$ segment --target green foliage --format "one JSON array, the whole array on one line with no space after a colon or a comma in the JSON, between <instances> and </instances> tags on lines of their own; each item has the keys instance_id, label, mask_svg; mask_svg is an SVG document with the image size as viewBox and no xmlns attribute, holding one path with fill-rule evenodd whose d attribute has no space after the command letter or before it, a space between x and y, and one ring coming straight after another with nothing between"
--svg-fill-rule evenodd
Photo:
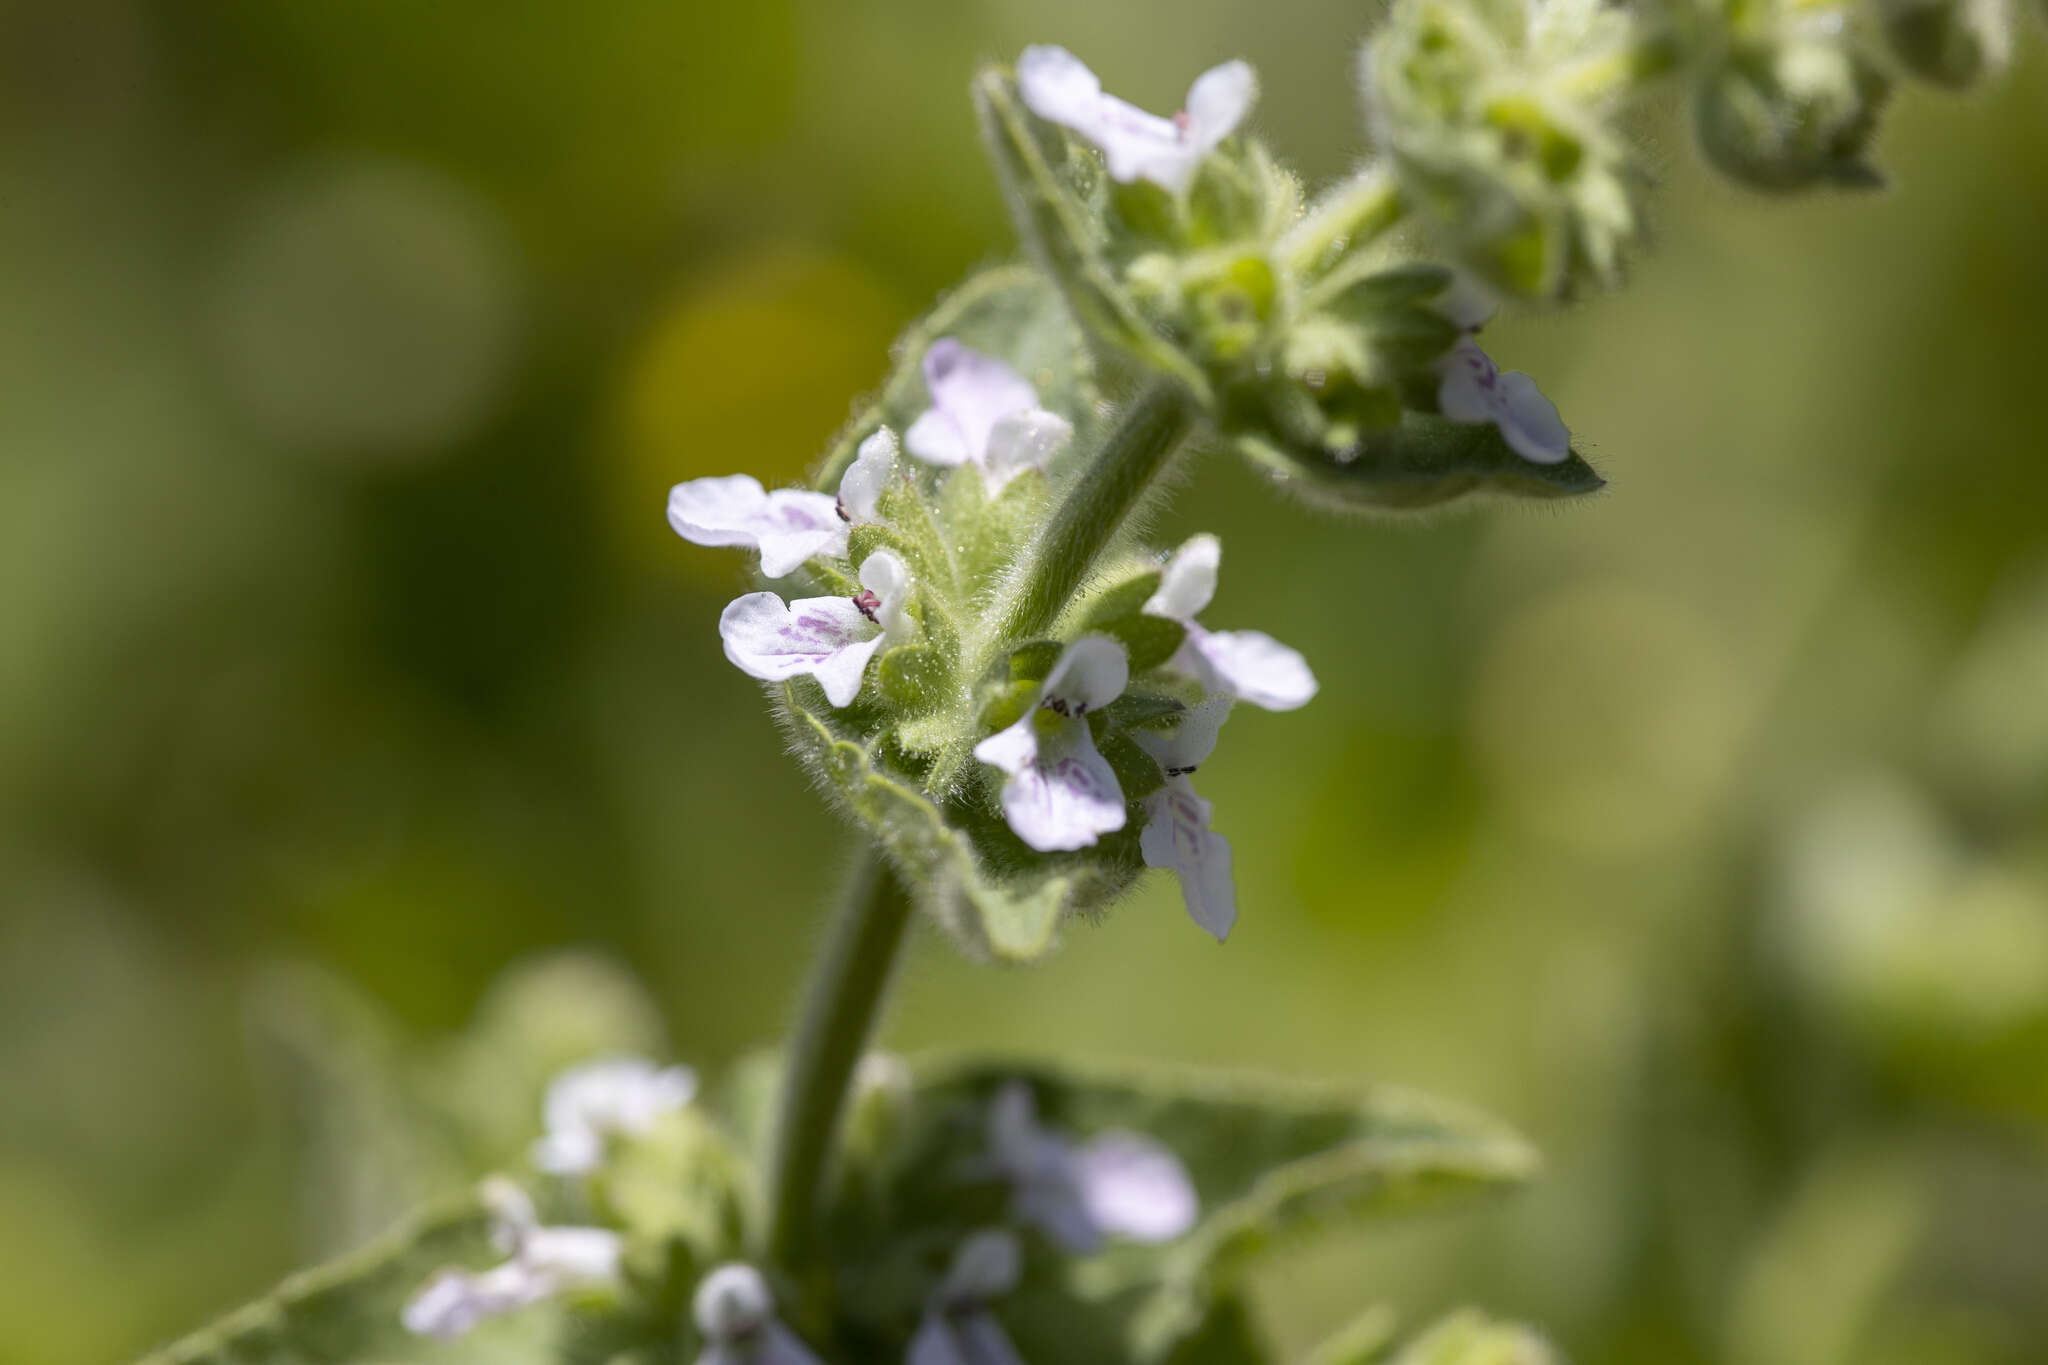
<instances>
[{"instance_id":1,"label":"green foliage","mask_svg":"<svg viewBox=\"0 0 2048 1365\"><path fill-rule=\"evenodd\" d=\"M404 1331L399 1316L404 1304L434 1272L450 1264L481 1266L499 1258L490 1245L490 1217L472 1196L415 1217L363 1252L288 1280L271 1295L200 1332L147 1357L140 1365L368 1365L372 1362L422 1359L431 1348Z\"/></svg>"},{"instance_id":2,"label":"green foliage","mask_svg":"<svg viewBox=\"0 0 2048 1365\"><path fill-rule=\"evenodd\" d=\"M1256 435L1240 435L1238 448L1284 486L1315 503L1341 510L1392 511L1431 508L1471 493L1490 493L1542 500L1597 493L1606 483L1576 451L1555 465L1532 462L1516 454L1494 426L1452 422L1439 416L1410 412L1392 429L1371 433L1347 460L1316 450L1284 449Z\"/></svg>"},{"instance_id":3,"label":"green foliage","mask_svg":"<svg viewBox=\"0 0 2048 1365\"><path fill-rule=\"evenodd\" d=\"M907 779L884 770L857 742L842 737L798 701L793 689L784 689L781 698L794 744L835 797L895 863L923 907L970 955L1025 962L1049 952L1063 915L1098 904L1128 883L1139 870L1133 859L1014 856L1009 867L998 868L986 850L990 841L1002 842L1007 832L982 816L971 828L956 823L960 809L944 809Z\"/></svg>"},{"instance_id":4,"label":"green foliage","mask_svg":"<svg viewBox=\"0 0 2048 1365\"><path fill-rule=\"evenodd\" d=\"M871 1198L836 1215L834 1247L847 1297L842 1311L878 1335L914 1314L934 1253L974 1226L1003 1216L1006 1192L981 1174L990 1101L1006 1084L1028 1084L1043 1124L1080 1140L1112 1130L1138 1131L1158 1140L1184 1164L1201 1199L1202 1219L1187 1236L1163 1246L1116 1245L1080 1262L1063 1261L1044 1248L1028 1257L1025 1288L1000 1308L1027 1359L1134 1362L1265 1360L1240 1312L1245 1276L1275 1249L1363 1221L1409 1214L1512 1188L1534 1171L1534 1155L1516 1136L1492 1120L1410 1094L1155 1067L1073 1066L954 1056L916 1065L915 1101L897 1146L871 1155L850 1176Z\"/></svg>"}]
</instances>

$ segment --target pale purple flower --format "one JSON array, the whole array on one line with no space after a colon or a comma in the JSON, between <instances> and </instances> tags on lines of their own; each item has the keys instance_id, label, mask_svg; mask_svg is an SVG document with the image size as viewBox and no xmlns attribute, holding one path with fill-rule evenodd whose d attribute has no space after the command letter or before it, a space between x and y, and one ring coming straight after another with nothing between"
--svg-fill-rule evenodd
<instances>
[{"instance_id":1,"label":"pale purple flower","mask_svg":"<svg viewBox=\"0 0 2048 1365\"><path fill-rule=\"evenodd\" d=\"M889 551L875 551L859 567L862 592L855 596L799 599L787 604L773 592L750 593L727 605L718 625L728 659L748 675L767 681L780 681L804 674L816 678L833 707L846 707L858 695L867 663L884 645L902 642L915 629L906 611L913 583L906 565Z\"/></svg>"},{"instance_id":2,"label":"pale purple flower","mask_svg":"<svg viewBox=\"0 0 2048 1365\"><path fill-rule=\"evenodd\" d=\"M999 1091L988 1112L990 1153L995 1168L1012 1186L1012 1216L1035 1226L1064 1250L1077 1254L1093 1253L1111 1235L1149 1243L1169 1241L1193 1227L1200 1205L1187 1171L1171 1151L1144 1133L1113 1129L1080 1144L1038 1125L1033 1094L1024 1082L1012 1082Z\"/></svg>"},{"instance_id":3,"label":"pale purple flower","mask_svg":"<svg viewBox=\"0 0 2048 1365\"><path fill-rule=\"evenodd\" d=\"M618 1233L598 1227L541 1227L530 1198L512 1182L494 1177L482 1186L481 1197L494 1216L493 1242L509 1259L480 1273L450 1267L435 1274L402 1310L402 1323L412 1333L444 1339L464 1335L484 1320L529 1306L568 1290L618 1286L624 1242Z\"/></svg>"},{"instance_id":4,"label":"pale purple flower","mask_svg":"<svg viewBox=\"0 0 2048 1365\"><path fill-rule=\"evenodd\" d=\"M1040 407L1036 390L1022 375L994 356L976 350L950 337L933 342L923 360L924 378L933 403L906 431L905 444L911 455L929 463L948 467L971 463L981 471L987 489L993 496L1026 469L1042 468L1071 440L1073 429L1065 419Z\"/></svg>"},{"instance_id":5,"label":"pale purple flower","mask_svg":"<svg viewBox=\"0 0 2048 1365\"><path fill-rule=\"evenodd\" d=\"M1172 118L1158 117L1104 92L1097 76L1071 52L1055 46L1028 47L1017 62L1017 83L1025 105L1041 118L1071 130L1104 152L1110 176L1119 183L1147 180L1179 196L1187 191L1202 160L1237 129L1257 97L1257 81L1251 67L1243 61L1230 61L1201 74L1190 88L1183 111Z\"/></svg>"},{"instance_id":6,"label":"pale purple flower","mask_svg":"<svg viewBox=\"0 0 2048 1365\"><path fill-rule=\"evenodd\" d=\"M896 436L883 427L860 444L858 457L843 475L838 496L806 490L767 490L750 474L702 478L675 485L669 495L668 518L673 529L685 539L705 547L740 546L759 550L762 574L770 578L783 577L814 557L844 555L849 523L878 520L874 503L896 454Z\"/></svg>"},{"instance_id":7,"label":"pale purple flower","mask_svg":"<svg viewBox=\"0 0 2048 1365\"><path fill-rule=\"evenodd\" d=\"M1132 731L1134 738L1159 762L1165 775L1163 785L1142 801L1147 820L1139 841L1145 865L1177 873L1188 914L1220 942L1229 935L1237 915L1229 840L1209 827L1213 805L1195 792L1189 778L1213 750L1219 729L1229 711L1229 700L1218 697L1188 711L1172 731Z\"/></svg>"},{"instance_id":8,"label":"pale purple flower","mask_svg":"<svg viewBox=\"0 0 2048 1365\"><path fill-rule=\"evenodd\" d=\"M1023 718L975 746L974 756L1007 774L1000 797L1008 825L1024 842L1041 851L1071 850L1093 845L1101 835L1124 827L1127 805L1113 770L1095 746L1085 714L1117 699L1128 681L1128 657L1122 644L1103 636L1086 636L1067 645L1043 682L1037 702Z\"/></svg>"},{"instance_id":9,"label":"pale purple flower","mask_svg":"<svg viewBox=\"0 0 2048 1365\"><path fill-rule=\"evenodd\" d=\"M1197 535L1184 544L1164 566L1160 586L1142 609L1148 614L1176 621L1186 627L1186 637L1171 666L1199 681L1206 690L1276 711L1296 709L1310 701L1319 686L1301 654L1259 631L1208 631L1194 617L1208 606L1215 593L1220 562L1220 542L1212 535Z\"/></svg>"},{"instance_id":10,"label":"pale purple flower","mask_svg":"<svg viewBox=\"0 0 2048 1365\"><path fill-rule=\"evenodd\" d=\"M802 1340L778 1320L771 1291L764 1277L753 1266L732 1262L713 1269L696 1287L692 1313L704 1343L696 1365L819 1365L818 1360Z\"/></svg>"},{"instance_id":11,"label":"pale purple flower","mask_svg":"<svg viewBox=\"0 0 2048 1365\"><path fill-rule=\"evenodd\" d=\"M561 1175L585 1175L601 1165L609 1138L645 1136L665 1114L681 1111L695 1096L698 1078L690 1068L681 1066L662 1067L639 1057L610 1057L575 1066L559 1075L550 1085L542 1107L546 1133L532 1145L531 1157L539 1169Z\"/></svg>"},{"instance_id":12,"label":"pale purple flower","mask_svg":"<svg viewBox=\"0 0 2048 1365\"><path fill-rule=\"evenodd\" d=\"M1462 337L1436 365L1439 376L1438 403L1443 415L1460 423L1493 423L1514 452L1533 462L1548 464L1564 461L1570 454L1570 434L1554 405L1541 393L1532 377L1520 371L1502 372L1470 336Z\"/></svg>"},{"instance_id":13,"label":"pale purple flower","mask_svg":"<svg viewBox=\"0 0 2048 1365\"><path fill-rule=\"evenodd\" d=\"M1014 1235L1004 1230L991 1229L972 1234L961 1244L945 1277L930 1298L906 1356L906 1365L1023 1365L1011 1341L987 1305L1015 1288L1021 1273L1021 1254Z\"/></svg>"}]
</instances>

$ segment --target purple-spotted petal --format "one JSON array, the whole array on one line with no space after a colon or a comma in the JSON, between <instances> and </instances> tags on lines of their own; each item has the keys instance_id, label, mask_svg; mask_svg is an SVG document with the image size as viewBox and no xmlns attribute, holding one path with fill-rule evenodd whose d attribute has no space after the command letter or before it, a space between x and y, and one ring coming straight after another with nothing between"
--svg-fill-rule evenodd
<instances>
[{"instance_id":1,"label":"purple-spotted petal","mask_svg":"<svg viewBox=\"0 0 2048 1365\"><path fill-rule=\"evenodd\" d=\"M759 549L763 574L770 577L785 576L814 555L842 553L847 529L837 515L836 500L827 494L796 490L765 491L752 476L736 475L687 481L672 488L668 503L668 518L675 532L696 544L711 546L744 546Z\"/></svg>"},{"instance_id":2,"label":"purple-spotted petal","mask_svg":"<svg viewBox=\"0 0 2048 1365\"><path fill-rule=\"evenodd\" d=\"M1000 793L1006 821L1023 842L1040 851L1066 851L1094 845L1101 835L1123 828L1126 818L1125 802L1113 770L1096 749L1085 720L1051 720L1038 731L1030 760L1011 772ZM976 756L1001 768L1023 751L1022 740L1012 735L1008 749L995 743L1002 734L977 746ZM1003 734L1037 723L1035 716L1028 716Z\"/></svg>"},{"instance_id":3,"label":"purple-spotted petal","mask_svg":"<svg viewBox=\"0 0 2048 1365\"><path fill-rule=\"evenodd\" d=\"M1212 804L1195 793L1186 776L1168 776L1164 785L1144 800L1147 823L1140 836L1140 850L1147 867L1174 870L1180 881L1184 902L1192 919L1221 943L1230 933L1237 915L1232 867L1232 851L1227 839L1210 828Z\"/></svg>"},{"instance_id":4,"label":"purple-spotted petal","mask_svg":"<svg viewBox=\"0 0 2048 1365\"><path fill-rule=\"evenodd\" d=\"M1186 1233L1196 1220L1200 1204L1186 1169L1168 1148L1141 1133L1121 1130L1104 1133L1080 1147L1073 1157L1075 1179L1093 1223L1104 1232L1147 1243L1165 1242Z\"/></svg>"},{"instance_id":5,"label":"purple-spotted petal","mask_svg":"<svg viewBox=\"0 0 2048 1365\"><path fill-rule=\"evenodd\" d=\"M736 599L722 614L719 626L727 657L746 674L768 681L780 681L806 674L817 678L833 707L847 706L857 695L865 666L882 639L882 629L846 597L799 599L786 606L774 593L758 592Z\"/></svg>"},{"instance_id":6,"label":"purple-spotted petal","mask_svg":"<svg viewBox=\"0 0 2048 1365\"><path fill-rule=\"evenodd\" d=\"M1469 338L1461 339L1438 364L1439 377L1438 403L1444 415L1458 422L1494 424L1516 454L1537 463L1557 463L1570 454L1570 435L1552 403L1540 393L1532 377L1520 372L1500 373L1491 358Z\"/></svg>"}]
</instances>

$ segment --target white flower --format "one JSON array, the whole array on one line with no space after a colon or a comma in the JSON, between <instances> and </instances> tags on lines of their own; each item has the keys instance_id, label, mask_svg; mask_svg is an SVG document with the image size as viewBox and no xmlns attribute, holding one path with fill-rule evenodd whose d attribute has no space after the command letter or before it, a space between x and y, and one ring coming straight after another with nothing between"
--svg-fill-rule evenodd
<instances>
[{"instance_id":1,"label":"white flower","mask_svg":"<svg viewBox=\"0 0 2048 1365\"><path fill-rule=\"evenodd\" d=\"M804 673L818 680L834 708L848 706L858 694L867 662L885 644L901 642L913 629L907 610L912 580L904 563L889 551L876 551L861 564L859 574L863 591L856 596L801 599L786 604L773 592L753 592L733 601L721 615L719 629L728 659L748 675L767 681L782 681Z\"/></svg>"},{"instance_id":2,"label":"white flower","mask_svg":"<svg viewBox=\"0 0 2048 1365\"><path fill-rule=\"evenodd\" d=\"M922 1321L909 1346L905 1365L1023 1365L1012 1343L987 1306L989 1301L1013 1290L1021 1275L1021 1256L1015 1237L1007 1231L992 1229L974 1233L962 1243L948 1271L928 1303Z\"/></svg>"},{"instance_id":3,"label":"white flower","mask_svg":"<svg viewBox=\"0 0 2048 1365\"><path fill-rule=\"evenodd\" d=\"M839 496L805 490L767 490L750 474L704 478L677 484L669 494L668 518L673 529L685 539L703 546L744 546L759 550L762 574L772 579L785 576L813 557L846 553L848 522L877 521L874 504L897 450L894 434L883 427L862 442L857 458L842 477Z\"/></svg>"},{"instance_id":4,"label":"white flower","mask_svg":"<svg viewBox=\"0 0 2048 1365\"><path fill-rule=\"evenodd\" d=\"M1172 662L1174 667L1198 680L1205 689L1276 711L1296 709L1310 701L1319 686L1301 654L1258 631L1208 631L1193 618L1213 600L1220 561L1220 542L1212 535L1197 535L1184 544L1164 566L1160 586L1142 609L1148 614L1176 621L1186 627L1186 639Z\"/></svg>"},{"instance_id":5,"label":"white flower","mask_svg":"<svg viewBox=\"0 0 2048 1365\"><path fill-rule=\"evenodd\" d=\"M1257 78L1244 61L1231 61L1201 74L1189 89L1184 110L1172 118L1160 118L1104 92L1096 75L1072 53L1055 46L1034 46L1026 49L1017 63L1018 86L1025 104L1039 117L1075 132L1104 152L1110 177L1123 184L1143 178L1178 196L1186 192L1202 159L1234 132L1257 98Z\"/></svg>"},{"instance_id":6,"label":"white flower","mask_svg":"<svg viewBox=\"0 0 2048 1365\"><path fill-rule=\"evenodd\" d=\"M856 457L842 476L836 507L837 513L842 520L851 524L875 523L881 520L878 505L880 496L893 471L899 447L895 433L884 425L866 438L857 446Z\"/></svg>"},{"instance_id":7,"label":"white flower","mask_svg":"<svg viewBox=\"0 0 2048 1365\"><path fill-rule=\"evenodd\" d=\"M1439 376L1438 401L1442 414L1454 421L1466 423L1493 423L1515 453L1533 462L1549 464L1563 461L1570 455L1570 434L1554 406L1540 391L1532 377L1522 372L1500 373L1492 360L1469 336L1462 337L1436 365Z\"/></svg>"},{"instance_id":8,"label":"white flower","mask_svg":"<svg viewBox=\"0 0 2048 1365\"><path fill-rule=\"evenodd\" d=\"M540 1227L531 1200L512 1182L495 1177L484 1184L480 1195L494 1215L493 1241L510 1259L485 1271L473 1272L452 1268L440 1271L406 1304L401 1314L404 1327L416 1334L446 1339L464 1335L485 1319L523 1308L565 1291L580 1288L617 1286L624 1243L618 1233L596 1227Z\"/></svg>"},{"instance_id":9,"label":"white flower","mask_svg":"<svg viewBox=\"0 0 2048 1365\"><path fill-rule=\"evenodd\" d=\"M696 1365L818 1365L817 1358L804 1343L775 1317L773 1297L764 1277L750 1265L731 1263L714 1268L698 1285L693 1302L693 1316L705 1343Z\"/></svg>"},{"instance_id":10,"label":"white flower","mask_svg":"<svg viewBox=\"0 0 2048 1365\"><path fill-rule=\"evenodd\" d=\"M585 1175L601 1165L609 1137L644 1137L665 1114L676 1112L688 1105L697 1091L697 1076L685 1066L662 1068L641 1057L610 1057L575 1066L558 1075L549 1086L542 1108L546 1134L534 1142L530 1155L538 1169L560 1175Z\"/></svg>"},{"instance_id":11,"label":"white flower","mask_svg":"<svg viewBox=\"0 0 2048 1365\"><path fill-rule=\"evenodd\" d=\"M1008 774L1000 795L1007 823L1025 843L1041 851L1071 850L1093 845L1101 835L1124 827L1126 804L1113 770L1096 748L1085 716L1120 696L1128 679L1128 657L1122 644L1103 636L1086 636L1066 646L1043 683L1037 703L1022 719L976 745L974 756Z\"/></svg>"},{"instance_id":12,"label":"white flower","mask_svg":"<svg viewBox=\"0 0 2048 1365\"><path fill-rule=\"evenodd\" d=\"M1189 915L1220 942L1227 937L1237 917L1230 845L1226 838L1210 829L1211 803L1194 792L1189 777L1212 751L1230 702L1218 697L1187 712L1172 732L1132 731L1133 736L1160 764L1166 776L1162 786L1143 800L1147 821L1139 840L1146 866L1176 871Z\"/></svg>"},{"instance_id":13,"label":"white flower","mask_svg":"<svg viewBox=\"0 0 2048 1365\"><path fill-rule=\"evenodd\" d=\"M909 453L929 463L950 467L972 462L982 473L989 493L997 493L1023 470L1044 467L1072 437L1072 426L1063 418L1039 407L1037 392L1025 378L1002 361L951 338L942 338L931 345L923 360L924 378L934 406L915 419L904 436Z\"/></svg>"},{"instance_id":14,"label":"white flower","mask_svg":"<svg viewBox=\"0 0 2048 1365\"><path fill-rule=\"evenodd\" d=\"M1036 1226L1066 1251L1081 1255L1097 1250L1107 1236L1116 1235L1147 1243L1167 1242L1192 1228L1200 1207L1186 1169L1170 1150L1142 1133L1113 1129L1079 1145L1038 1125L1031 1088L1021 1082L1011 1082L996 1095L989 1112L990 1152L996 1168L1013 1186L1013 1217Z\"/></svg>"}]
</instances>

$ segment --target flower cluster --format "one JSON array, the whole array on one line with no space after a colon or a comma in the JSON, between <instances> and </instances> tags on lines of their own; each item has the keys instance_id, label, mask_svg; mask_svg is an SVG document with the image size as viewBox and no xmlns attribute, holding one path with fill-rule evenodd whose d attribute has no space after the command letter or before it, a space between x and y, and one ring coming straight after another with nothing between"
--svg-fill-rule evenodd
<instances>
[{"instance_id":1,"label":"flower cluster","mask_svg":"<svg viewBox=\"0 0 2048 1365\"><path fill-rule=\"evenodd\" d=\"M494 1176L482 1185L479 1196L493 1219L492 1242L508 1259L480 1273L450 1268L436 1274L404 1307L403 1322L413 1333L436 1337L461 1337L483 1321L576 1290L617 1291L625 1242L618 1232L596 1226L542 1226L531 1197L510 1180ZM545 1131L530 1149L535 1166L547 1173L577 1179L589 1177L603 1165L613 1140L646 1137L665 1116L681 1111L696 1095L696 1075L686 1067L661 1068L642 1058L614 1056L566 1070L551 1083L543 1103Z\"/></svg>"},{"instance_id":2,"label":"flower cluster","mask_svg":"<svg viewBox=\"0 0 2048 1365\"><path fill-rule=\"evenodd\" d=\"M1026 478L1042 487L1051 464L1074 440L1073 421L1042 406L1035 386L1005 360L945 336L928 347L920 365L929 402L898 439L886 425L866 434L833 495L795 490L765 492L747 476L695 480L675 487L668 502L671 525L694 543L755 548L764 576L802 575L852 591L787 599L767 590L743 595L726 608L718 625L728 660L751 676L772 683L811 678L831 708L890 719L904 689L889 689L879 660L898 650L918 663L926 708L942 710L950 700L969 721L972 757L1001 777L993 802L1012 835L1037 854L1077 853L1126 828L1134 805L1144 820L1139 852L1145 864L1178 872L1192 917L1220 940L1236 915L1228 842L1209 828L1210 807L1188 785L1235 700L1278 711L1303 706L1317 688L1300 654L1258 631L1212 631L1196 620L1214 595L1221 546L1213 536L1196 536L1154 571L1156 586L1132 613L1171 634L1164 657L1138 656L1119 634L1127 618L1066 638L1041 674L1005 683L993 708L976 689L980 678L934 678L943 623L955 628L982 605L1008 565L1003 555L991 556L993 583L933 582L954 576L964 547L947 544L942 522L953 485L943 472L971 470L985 502L1001 502ZM1130 791L1104 746L1155 765ZM1032 641L993 639L983 652L1006 658ZM1143 703L1119 713L1115 704L1128 697ZM876 545L854 562L855 545Z\"/></svg>"},{"instance_id":3,"label":"flower cluster","mask_svg":"<svg viewBox=\"0 0 2048 1365\"><path fill-rule=\"evenodd\" d=\"M1028 48L1015 67L1014 95L1023 112L1072 136L1077 172L1034 160L1031 138L1009 123L997 149L1022 199L1056 206L1022 225L1056 224L1070 239L1041 245L1084 318L1120 314L1136 322L1104 337L1181 376L1204 394L1218 424L1251 458L1307 491L1340 493L1339 505L1411 505L1457 495L1476 481L1444 466L1463 426L1497 427L1505 448L1494 475L1570 461L1570 433L1526 375L1500 375L1472 340L1458 301L1472 287L1442 266L1399 258L1378 239L1407 208L1448 204L1439 182L1451 180L1490 202L1462 216L1486 224L1483 247L1450 240L1451 252L1500 290L1556 294L1560 273L1588 261L1610 276L1633 219L1619 140L1558 90L1582 86L1589 63L1633 32L1606 7L1559 2L1530 39L1542 62L1516 65L1465 26L1448 28L1409 6L1419 49L1444 62L1448 32L1502 65L1485 117L1513 124L1488 133L1512 166L1472 169L1478 141L1444 130L1439 100L1413 86L1439 80L1381 42L1367 66L1403 76L1368 80L1376 125L1400 177L1377 166L1305 210L1293 181L1252 141L1235 136L1256 98L1256 77L1239 61L1198 77L1179 116L1160 119L1108 94L1080 59L1059 48ZM1533 152L1526 122L1554 103L1577 128L1569 169L1524 166ZM1582 465L1538 478L1566 492L1599 483ZM1107 311L1090 302L1105 273L1124 294ZM1415 187L1432 158L1456 160L1457 173L1438 167L1428 194ZM1442 417L1449 426L1425 440L1413 418ZM1091 164L1109 178L1109 193L1088 189ZM1498 87L1511 76L1528 90L1510 102ZM992 107L1009 98L1000 82L983 95ZM1100 229L1079 234L1072 225L1090 216ZM1580 37L1600 39L1591 55L1576 48ZM1540 287L1517 272L1543 271Z\"/></svg>"},{"instance_id":4,"label":"flower cluster","mask_svg":"<svg viewBox=\"0 0 2048 1365\"><path fill-rule=\"evenodd\" d=\"M1092 1255L1112 1237L1153 1245L1179 1238L1195 1224L1200 1204L1185 1165L1159 1141L1139 1132L1110 1129L1080 1143L1040 1123L1030 1085L1011 1080L986 1105L984 1154L965 1172L974 1183L992 1179L1007 1190L1010 1222L1037 1232L1064 1255ZM624 1271L627 1236L608 1226L543 1226L531 1197L510 1179L492 1176L479 1191L503 1262L482 1271L448 1268L433 1275L402 1309L402 1324L414 1334L449 1340L466 1335L482 1323L564 1295L585 1294L613 1302L636 1292ZM574 1067L552 1082L543 1106L546 1129L531 1149L539 1168L583 1183L604 1173L614 1158L613 1140L645 1138L666 1116L680 1112L693 1098L696 1078L688 1070L621 1056ZM1022 1279L1022 1252L1016 1229L992 1225L960 1234L942 1270L937 1264L905 1357L907 1365L1021 1365L993 1306ZM691 1310L700 1343L697 1365L820 1365L820 1356L779 1316L770 1280L754 1264L723 1260L696 1280ZM906 1085L900 1061L871 1055L863 1066Z\"/></svg>"}]
</instances>

